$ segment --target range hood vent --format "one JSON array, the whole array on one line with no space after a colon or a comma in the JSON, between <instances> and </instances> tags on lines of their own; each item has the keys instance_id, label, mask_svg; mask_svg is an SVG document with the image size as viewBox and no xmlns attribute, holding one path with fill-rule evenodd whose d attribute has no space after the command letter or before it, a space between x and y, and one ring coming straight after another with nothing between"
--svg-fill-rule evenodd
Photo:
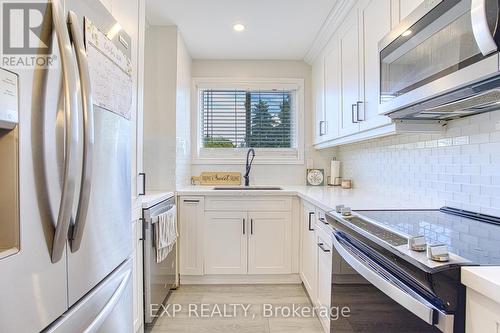
<instances>
[{"instance_id":1,"label":"range hood vent","mask_svg":"<svg viewBox=\"0 0 500 333\"><path fill-rule=\"evenodd\" d=\"M450 120L481 113L500 109L500 77L496 77L451 92L411 106L392 112L387 115L393 119L407 119Z\"/></svg>"}]
</instances>

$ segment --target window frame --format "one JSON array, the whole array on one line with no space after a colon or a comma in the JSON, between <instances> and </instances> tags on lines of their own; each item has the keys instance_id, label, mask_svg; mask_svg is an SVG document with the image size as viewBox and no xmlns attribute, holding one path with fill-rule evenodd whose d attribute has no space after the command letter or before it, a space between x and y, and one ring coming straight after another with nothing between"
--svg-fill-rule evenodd
<instances>
[{"instance_id":1,"label":"window frame","mask_svg":"<svg viewBox=\"0 0 500 333\"><path fill-rule=\"evenodd\" d=\"M202 110L200 98L200 91L207 89L227 89L231 90L235 89L248 90L269 90L273 89L284 90L295 90L294 101L296 108L294 115L296 127L293 140L297 143L295 148L254 148L256 152L255 164L304 164L304 153L305 149L304 134L304 79L286 78L250 78L246 79L228 78L193 78L192 87L192 144L192 164L244 164L246 155L249 148L203 148L202 143Z\"/></svg>"}]
</instances>

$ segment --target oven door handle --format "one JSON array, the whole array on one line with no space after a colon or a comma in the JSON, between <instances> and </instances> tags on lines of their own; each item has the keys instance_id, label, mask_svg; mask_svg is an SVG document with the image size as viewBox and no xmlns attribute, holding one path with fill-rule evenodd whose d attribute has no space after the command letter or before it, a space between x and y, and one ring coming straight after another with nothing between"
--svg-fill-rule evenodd
<instances>
[{"instance_id":1,"label":"oven door handle","mask_svg":"<svg viewBox=\"0 0 500 333\"><path fill-rule=\"evenodd\" d=\"M444 332L453 332L453 328L454 316L441 312L435 307L405 285L390 273L368 257L345 239L337 230L332 237L333 243L335 249L347 263L374 286L396 302L430 325L434 325Z\"/></svg>"},{"instance_id":2,"label":"oven door handle","mask_svg":"<svg viewBox=\"0 0 500 333\"><path fill-rule=\"evenodd\" d=\"M471 19L473 34L477 44L482 54L486 56L498 50L498 46L495 37L496 32L491 32L488 23L486 9L486 4L487 0L472 0L471 5Z\"/></svg>"}]
</instances>

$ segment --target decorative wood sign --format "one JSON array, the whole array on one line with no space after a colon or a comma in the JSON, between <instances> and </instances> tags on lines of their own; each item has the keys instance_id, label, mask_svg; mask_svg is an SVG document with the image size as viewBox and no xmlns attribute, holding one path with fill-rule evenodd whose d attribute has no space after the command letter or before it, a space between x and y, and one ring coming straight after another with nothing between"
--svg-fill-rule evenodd
<instances>
[{"instance_id":1,"label":"decorative wood sign","mask_svg":"<svg viewBox=\"0 0 500 333\"><path fill-rule=\"evenodd\" d=\"M201 185L241 185L241 177L242 179L241 173L237 172L202 172L199 177L192 176L192 183L195 184L197 183Z\"/></svg>"}]
</instances>

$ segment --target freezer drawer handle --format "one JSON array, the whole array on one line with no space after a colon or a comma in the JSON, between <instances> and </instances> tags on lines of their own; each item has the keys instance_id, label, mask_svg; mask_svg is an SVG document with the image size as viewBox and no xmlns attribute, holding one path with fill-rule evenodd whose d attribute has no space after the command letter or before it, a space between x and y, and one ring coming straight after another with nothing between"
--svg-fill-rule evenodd
<instances>
[{"instance_id":1,"label":"freezer drawer handle","mask_svg":"<svg viewBox=\"0 0 500 333\"><path fill-rule=\"evenodd\" d=\"M76 252L80 247L88 211L91 190L94 140L94 116L92 92L89 70L86 52L83 39L78 22L77 16L73 11L69 11L68 24L70 35L74 45L80 80L82 99L83 121L83 135L84 139L83 146L83 156L81 185L79 201L71 239L71 251Z\"/></svg>"},{"instance_id":2,"label":"freezer drawer handle","mask_svg":"<svg viewBox=\"0 0 500 333\"><path fill-rule=\"evenodd\" d=\"M126 288L131 276L131 270L129 269L125 275L122 281L108 302L94 320L82 333L93 333L98 332L99 328L101 327L103 323L111 313L121 298L126 289Z\"/></svg>"},{"instance_id":3,"label":"freezer drawer handle","mask_svg":"<svg viewBox=\"0 0 500 333\"><path fill-rule=\"evenodd\" d=\"M62 5L60 1L52 0L53 25L58 42L63 80L63 89L65 105L65 155L64 160L62 192L53 243L51 256L51 260L54 264L61 259L65 248L72 217L72 211L75 194L75 187L77 168L78 122L78 91L77 76L74 67L71 43L68 31L64 17Z\"/></svg>"}]
</instances>

